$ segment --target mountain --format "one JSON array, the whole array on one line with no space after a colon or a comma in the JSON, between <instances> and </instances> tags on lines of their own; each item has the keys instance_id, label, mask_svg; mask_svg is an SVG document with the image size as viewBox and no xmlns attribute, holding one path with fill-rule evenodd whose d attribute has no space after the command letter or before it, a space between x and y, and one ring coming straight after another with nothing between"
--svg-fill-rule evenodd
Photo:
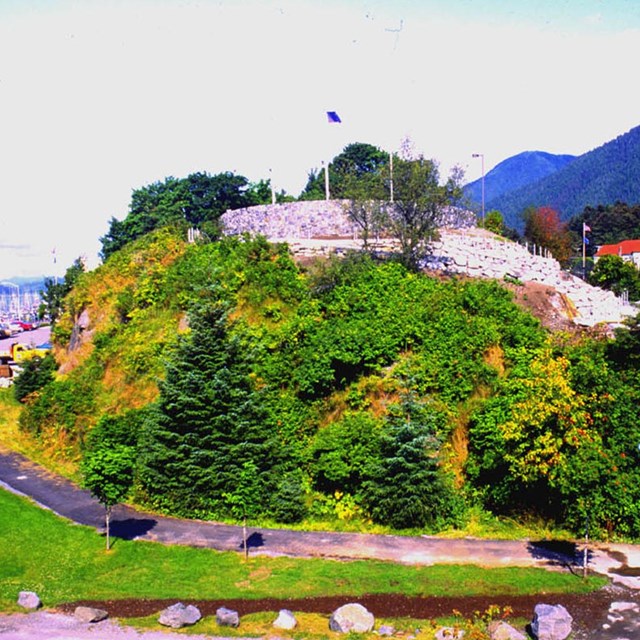
<instances>
[{"instance_id":1,"label":"mountain","mask_svg":"<svg viewBox=\"0 0 640 640\"><path fill-rule=\"evenodd\" d=\"M525 151L501 162L485 175L485 204L507 193L539 181L561 169L577 157L570 155L556 155L540 151ZM482 199L482 178L468 184L464 188L465 196L480 207Z\"/></svg>"},{"instance_id":2,"label":"mountain","mask_svg":"<svg viewBox=\"0 0 640 640\"><path fill-rule=\"evenodd\" d=\"M486 210L497 209L502 213L507 226L522 230L521 212L529 206L550 206L559 212L561 220L565 221L580 213L588 206L594 207L621 202L632 204L640 202L640 126L593 150L576 158L555 172L535 182L497 196L485 197Z\"/></svg>"}]
</instances>

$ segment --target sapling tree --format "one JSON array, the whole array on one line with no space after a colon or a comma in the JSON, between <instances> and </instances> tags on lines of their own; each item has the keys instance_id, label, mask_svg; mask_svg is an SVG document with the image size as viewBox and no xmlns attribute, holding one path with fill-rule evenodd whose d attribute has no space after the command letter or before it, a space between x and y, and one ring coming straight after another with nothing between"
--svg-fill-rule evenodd
<instances>
[{"instance_id":1,"label":"sapling tree","mask_svg":"<svg viewBox=\"0 0 640 640\"><path fill-rule=\"evenodd\" d=\"M81 464L81 469L83 477L83 486L88 489L105 508L106 548L110 550L110 519L113 506L122 502L127 498L133 484L135 453L135 448L125 445L115 445L108 448L106 446L100 447L88 453Z\"/></svg>"}]
</instances>

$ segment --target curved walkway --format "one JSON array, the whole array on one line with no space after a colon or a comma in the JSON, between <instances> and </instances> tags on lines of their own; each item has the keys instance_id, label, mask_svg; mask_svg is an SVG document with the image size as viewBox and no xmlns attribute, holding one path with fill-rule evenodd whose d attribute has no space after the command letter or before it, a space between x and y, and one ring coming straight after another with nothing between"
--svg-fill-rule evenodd
<instances>
[{"instance_id":1,"label":"curved walkway","mask_svg":"<svg viewBox=\"0 0 640 640\"><path fill-rule=\"evenodd\" d=\"M577 572L582 570L583 552L579 546L569 543L542 541L517 541L474 539L446 539L427 536L409 536L297 531L278 529L252 528L248 537L249 553L262 555L386 560L410 564L431 565L436 563L475 564L483 566L538 566L548 568L565 568ZM0 485L13 492L30 497L39 505L77 523L104 530L104 508L86 491L16 453L0 451ZM230 551L242 551L242 527L209 522L177 519L138 511L120 504L112 510L111 535L130 540L137 539ZM630 574L640 574L640 547L633 545L600 545L589 549L589 569L610 575L614 581L635 589L640 589L640 578Z\"/></svg>"}]
</instances>

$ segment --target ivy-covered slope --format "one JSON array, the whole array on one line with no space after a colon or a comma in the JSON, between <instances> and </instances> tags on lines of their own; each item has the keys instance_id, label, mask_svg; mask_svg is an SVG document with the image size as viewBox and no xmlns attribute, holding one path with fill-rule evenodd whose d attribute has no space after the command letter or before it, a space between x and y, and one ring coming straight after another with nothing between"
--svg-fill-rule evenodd
<instances>
[{"instance_id":1,"label":"ivy-covered slope","mask_svg":"<svg viewBox=\"0 0 640 640\"><path fill-rule=\"evenodd\" d=\"M358 522L434 531L463 522L473 504L504 514L534 508L539 514L578 528L586 511L585 492L603 506L592 514L592 525L636 533L640 519L629 507L638 497L638 453L632 439L640 437L634 414L638 393L636 378L620 367L625 354L611 357L604 342L565 343L551 339L537 321L514 304L510 293L497 282L434 278L410 272L395 262L376 263L362 255L323 261L301 270L292 260L286 246L273 246L261 239L226 239L214 243L189 245L175 232L164 228L113 254L98 270L83 275L66 302L67 311L55 330L60 370L56 380L29 397L20 424L62 455L89 458L103 447L130 457L133 496L141 503L175 514L222 519L257 517L285 523L309 520ZM614 481L628 488L614 499ZM607 461L616 454L615 472ZM635 349L633 339L620 349Z\"/></svg>"}]
</instances>

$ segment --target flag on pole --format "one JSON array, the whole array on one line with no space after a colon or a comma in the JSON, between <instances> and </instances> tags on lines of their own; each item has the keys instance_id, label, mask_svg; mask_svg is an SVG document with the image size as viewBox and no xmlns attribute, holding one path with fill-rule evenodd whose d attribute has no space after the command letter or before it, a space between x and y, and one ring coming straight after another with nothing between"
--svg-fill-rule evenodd
<instances>
[{"instance_id":1,"label":"flag on pole","mask_svg":"<svg viewBox=\"0 0 640 640\"><path fill-rule=\"evenodd\" d=\"M329 123L341 123L341 120L337 112L333 111L327 111L327 118Z\"/></svg>"},{"instance_id":2,"label":"flag on pole","mask_svg":"<svg viewBox=\"0 0 640 640\"><path fill-rule=\"evenodd\" d=\"M583 221L583 231L586 232L591 232L591 228L585 223Z\"/></svg>"}]
</instances>

